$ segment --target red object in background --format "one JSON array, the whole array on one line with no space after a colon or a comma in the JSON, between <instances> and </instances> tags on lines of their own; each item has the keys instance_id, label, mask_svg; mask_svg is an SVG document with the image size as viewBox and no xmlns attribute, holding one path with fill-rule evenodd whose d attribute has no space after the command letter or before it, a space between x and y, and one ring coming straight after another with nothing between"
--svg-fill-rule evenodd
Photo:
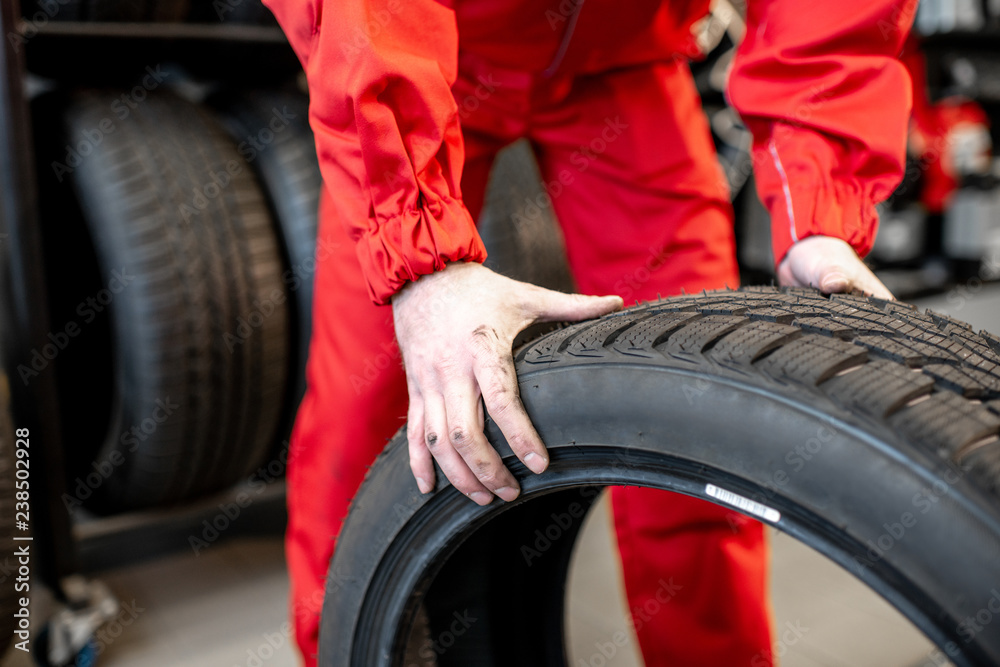
<instances>
[{"instance_id":1,"label":"red object in background","mask_svg":"<svg viewBox=\"0 0 1000 667\"><path fill-rule=\"evenodd\" d=\"M454 9L434 0L268 0L306 69L311 91L311 117L324 179L314 322L307 392L296 423L289 472L288 553L297 641L307 657L314 655L325 572L349 502L378 451L404 421L406 394L388 308L381 307L402 284L457 260L482 261L485 252L474 225L495 151L522 135L531 140L566 238L569 260L581 292L618 293L630 300L736 284L731 207L684 58L697 55L689 29L707 3L501 0L456 0ZM780 260L793 241L818 233L845 238L863 255L870 247L876 222L873 205L890 194L902 174L909 100L908 77L896 58L916 4L852 0L812 5L764 0L751 4L746 38L733 69L729 96L754 134L754 161L760 193L774 220L775 257ZM726 520L732 513L710 504L653 490L616 489L613 501L630 608L641 609L659 596L660 580L672 578L684 587L637 631L647 664L771 664L765 589L766 551L761 524Z\"/></svg>"},{"instance_id":2,"label":"red object in background","mask_svg":"<svg viewBox=\"0 0 1000 667\"><path fill-rule=\"evenodd\" d=\"M932 213L942 213L960 184L961 171L972 172L989 171L990 158L989 120L984 110L974 101L961 97L950 97L932 103L927 92L925 59L915 36L906 41L902 60L911 75L913 104L909 133L909 150L919 161L923 174L920 201Z\"/></svg>"},{"instance_id":3,"label":"red object in background","mask_svg":"<svg viewBox=\"0 0 1000 667\"><path fill-rule=\"evenodd\" d=\"M915 114L911 122L910 147L924 167L923 184L920 194L920 202L932 213L942 213L960 184L961 173L956 167L956 150L959 144L966 143L970 140L983 146L981 152L988 163L989 153L988 133L989 121L984 111L976 102L963 98L946 98L929 106L918 118ZM985 135L987 141L983 142L976 139ZM963 142L963 136L969 139Z\"/></svg>"}]
</instances>

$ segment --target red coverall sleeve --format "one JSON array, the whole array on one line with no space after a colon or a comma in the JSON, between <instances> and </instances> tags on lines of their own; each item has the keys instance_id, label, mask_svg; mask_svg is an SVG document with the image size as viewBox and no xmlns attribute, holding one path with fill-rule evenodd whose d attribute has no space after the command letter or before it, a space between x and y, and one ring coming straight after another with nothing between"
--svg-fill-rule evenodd
<instances>
[{"instance_id":1,"label":"red coverall sleeve","mask_svg":"<svg viewBox=\"0 0 1000 667\"><path fill-rule=\"evenodd\" d=\"M916 11L916 0L841 0L807 3L786 0L749 0L746 35L737 52L728 87L728 97L753 134L753 161L759 196L771 214L774 257L778 265L794 242L815 234L845 239L863 257L871 248L877 227L875 204L886 199L898 184L905 170L905 154L911 87L907 72L897 59Z\"/></svg>"},{"instance_id":2,"label":"red coverall sleeve","mask_svg":"<svg viewBox=\"0 0 1000 667\"><path fill-rule=\"evenodd\" d=\"M345 219L373 301L384 305L406 282L441 269L450 261L484 261L486 254L472 218L460 197L460 178L464 158L459 119L451 88L457 76L458 35L454 11L435 0L265 0L284 30L305 69L310 86L310 121L315 134L321 172L333 198L362 195L368 216L350 215Z\"/></svg>"}]
</instances>

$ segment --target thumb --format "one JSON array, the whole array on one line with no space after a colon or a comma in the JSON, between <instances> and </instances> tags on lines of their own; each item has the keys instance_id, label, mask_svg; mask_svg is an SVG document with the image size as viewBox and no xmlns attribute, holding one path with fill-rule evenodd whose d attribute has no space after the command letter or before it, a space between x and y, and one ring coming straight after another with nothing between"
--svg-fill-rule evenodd
<instances>
[{"instance_id":1,"label":"thumb","mask_svg":"<svg viewBox=\"0 0 1000 667\"><path fill-rule=\"evenodd\" d=\"M810 286L828 294L856 290L885 299L893 299L892 294L862 261L848 243L840 239L822 236L812 236L797 242L791 247L778 269L779 282L784 285Z\"/></svg>"},{"instance_id":2,"label":"thumb","mask_svg":"<svg viewBox=\"0 0 1000 667\"><path fill-rule=\"evenodd\" d=\"M575 321L594 318L622 309L624 303L621 297L612 295L606 296L590 296L578 294L567 294L548 290L544 290L545 296L541 299L536 321Z\"/></svg>"},{"instance_id":3,"label":"thumb","mask_svg":"<svg viewBox=\"0 0 1000 667\"><path fill-rule=\"evenodd\" d=\"M849 291L853 286L852 280L837 266L828 270L818 270L816 283L821 291L827 294L845 292Z\"/></svg>"}]
</instances>

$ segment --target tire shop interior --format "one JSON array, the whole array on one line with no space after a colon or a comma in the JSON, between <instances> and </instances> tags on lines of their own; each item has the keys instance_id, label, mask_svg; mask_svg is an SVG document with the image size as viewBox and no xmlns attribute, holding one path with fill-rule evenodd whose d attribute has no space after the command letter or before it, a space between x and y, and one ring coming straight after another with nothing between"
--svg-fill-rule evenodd
<instances>
[{"instance_id":1,"label":"tire shop interior","mask_svg":"<svg viewBox=\"0 0 1000 667\"><path fill-rule=\"evenodd\" d=\"M31 434L30 651L16 648L19 568L14 512L15 474L3 481L0 580L4 632L0 664L128 667L301 665L288 619L289 582L283 545L288 444L296 409L304 391L316 257L329 250L316 244L321 179L309 117L306 77L274 18L257 0L4 0L0 148L2 303L4 470L14 470L13 439ZM905 176L879 210L879 232L867 263L898 299L1000 338L1000 159L1000 4L994 0L923 0L915 16L910 71L916 80ZM769 528L774 639L770 654L786 667L951 665L938 642L857 574L784 531ZM723 95L730 64L745 29L742 0L714 0L711 14L695 27L706 57L690 65L735 209L737 255L742 285L776 285L767 212L758 198L751 169L751 135ZM644 665L631 625L607 494L602 492L580 521L564 590L565 665ZM490 255L486 266L511 277L561 291L574 291L560 232L529 143L521 140L502 151L492 170L479 229ZM470 664L444 657L454 635L410 639L403 665ZM1000 383L995 375L961 394L996 409ZM389 355L371 360L371 373L400 360ZM182 408L196 411L193 419L170 420Z\"/></svg>"}]
</instances>

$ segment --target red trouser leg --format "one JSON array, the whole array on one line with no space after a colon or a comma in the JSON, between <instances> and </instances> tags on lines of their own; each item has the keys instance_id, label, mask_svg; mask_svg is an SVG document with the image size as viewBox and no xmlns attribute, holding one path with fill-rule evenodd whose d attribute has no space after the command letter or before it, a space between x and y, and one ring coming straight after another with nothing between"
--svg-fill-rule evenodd
<instances>
[{"instance_id":1,"label":"red trouser leg","mask_svg":"<svg viewBox=\"0 0 1000 667\"><path fill-rule=\"evenodd\" d=\"M532 134L544 178L565 236L571 268L582 293L618 293L629 301L737 285L731 213L726 186L713 151L705 119L687 65L670 63L628 69L576 79L569 96L533 118ZM766 600L768 552L762 525L705 501L653 489L619 488L612 489L615 523L629 603L646 665L705 666L746 664L769 665L770 615Z\"/></svg>"},{"instance_id":2,"label":"red trouser leg","mask_svg":"<svg viewBox=\"0 0 1000 667\"><path fill-rule=\"evenodd\" d=\"M316 665L320 613L329 564L343 520L369 466L404 422L407 404L405 379L394 335L391 308L372 305L364 284L354 248L340 219L348 215L366 215L364 203L349 183L327 185L321 197L313 328L307 371L308 388L298 412L292 436L288 473L288 527L286 535L286 552L291 582L291 614L296 640L307 667ZM500 146L495 140L466 138L468 170L462 185L480 205L492 158ZM336 584L337 572L333 572L330 579ZM329 192L338 192L335 200Z\"/></svg>"},{"instance_id":3,"label":"red trouser leg","mask_svg":"<svg viewBox=\"0 0 1000 667\"><path fill-rule=\"evenodd\" d=\"M564 225L571 262L582 291L617 292L630 299L646 298L656 293L735 284L728 205L717 189L717 172L711 172L703 123L691 134L693 96L677 88L675 71L659 68L653 80L641 70L580 80L569 100L532 121L544 175L551 185L565 170L571 179L554 203ZM289 465L289 526L286 543L292 587L292 613L297 640L309 666L315 664L319 613L327 569L339 528L366 469L402 422L406 403L405 386L394 342L389 309L372 306L362 283L354 251L339 219L366 211L350 183L326 185L338 194L335 202L325 191L322 202L313 339L308 372L309 387L296 422ZM731 525L713 506L667 494L633 489L615 491L616 520L631 605L647 611L636 613L636 623L647 664L658 665L676 657L676 664L730 664L743 654L712 639L718 634L734 646L767 645L767 619L761 608L765 560L759 524L736 529L728 539L718 527ZM466 201L478 208L492 155L506 138L491 137L502 124L480 123L469 117L466 150L468 166L462 183ZM685 586L666 604L659 580ZM670 559L662 547L667 533L675 535ZM522 95L516 76L503 89ZM700 659L685 662L683 650L688 646ZM727 583L706 587L706 578ZM639 137L627 133L632 126L641 130ZM498 93L496 103L511 101ZM624 501L635 501L627 514ZM656 141L670 145L656 151ZM745 558L736 558L741 544Z\"/></svg>"},{"instance_id":4,"label":"red trouser leg","mask_svg":"<svg viewBox=\"0 0 1000 667\"><path fill-rule=\"evenodd\" d=\"M339 218L342 209L335 210L326 188L321 199L315 282L314 326L307 370L308 388L297 416L292 436L287 482L289 521L286 537L286 552L292 588L292 616L297 641L308 665L315 664L320 611L327 571L337 535L350 502L369 466L390 438L404 422L406 407L405 381L393 332L390 308L374 306L367 294L354 249Z\"/></svg>"}]
</instances>

